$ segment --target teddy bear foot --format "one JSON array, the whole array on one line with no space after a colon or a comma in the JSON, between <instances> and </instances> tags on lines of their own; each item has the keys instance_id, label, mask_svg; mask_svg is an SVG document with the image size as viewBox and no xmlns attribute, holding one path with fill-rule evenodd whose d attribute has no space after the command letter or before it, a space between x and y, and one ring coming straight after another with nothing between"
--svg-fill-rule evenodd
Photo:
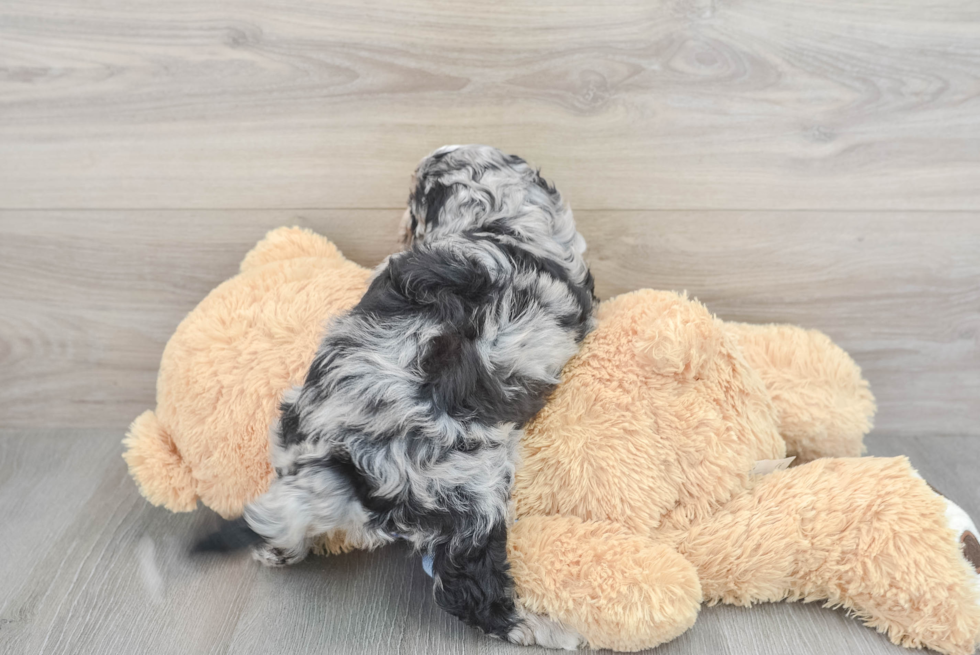
<instances>
[{"instance_id":1,"label":"teddy bear foot","mask_svg":"<svg viewBox=\"0 0 980 655\"><path fill-rule=\"evenodd\" d=\"M585 644L585 639L576 632L566 627L560 622L545 616L520 609L521 621L508 635L508 641L522 645L537 645L542 647L555 649L574 650Z\"/></svg>"},{"instance_id":2,"label":"teddy bear foot","mask_svg":"<svg viewBox=\"0 0 980 655\"><path fill-rule=\"evenodd\" d=\"M956 534L959 547L964 558L976 574L975 584L979 595L980 593L980 531L972 519L964 510L942 494L942 493L915 471L914 475L925 482L929 489L942 498L946 505L945 516L948 525Z\"/></svg>"},{"instance_id":3,"label":"teddy bear foot","mask_svg":"<svg viewBox=\"0 0 980 655\"><path fill-rule=\"evenodd\" d=\"M980 605L980 531L969 515L960 507L946 497L930 484L929 487L943 499L946 505L945 515L948 526L954 531L962 555L975 573L973 583L977 598Z\"/></svg>"},{"instance_id":4,"label":"teddy bear foot","mask_svg":"<svg viewBox=\"0 0 980 655\"><path fill-rule=\"evenodd\" d=\"M946 504L946 510L945 514L949 525L957 534L960 547L964 557L972 566L976 572L980 576L980 532L970 517L964 510L948 499L944 497ZM978 588L980 588L980 578L978 576Z\"/></svg>"}]
</instances>

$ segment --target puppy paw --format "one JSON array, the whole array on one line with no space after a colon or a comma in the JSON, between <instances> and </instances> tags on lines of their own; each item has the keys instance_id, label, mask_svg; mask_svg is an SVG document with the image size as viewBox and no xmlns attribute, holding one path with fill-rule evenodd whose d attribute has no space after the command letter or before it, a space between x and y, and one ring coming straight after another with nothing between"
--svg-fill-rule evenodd
<instances>
[{"instance_id":1,"label":"puppy paw","mask_svg":"<svg viewBox=\"0 0 980 655\"><path fill-rule=\"evenodd\" d=\"M532 613L521 609L521 622L508 634L508 640L513 643L523 645L537 645L542 647L555 649L574 650L585 645L586 641L580 634L568 628L558 621L542 615Z\"/></svg>"},{"instance_id":2,"label":"puppy paw","mask_svg":"<svg viewBox=\"0 0 980 655\"><path fill-rule=\"evenodd\" d=\"M276 547L267 544L254 548L252 554L254 559L265 566L272 567L280 567L300 562L304 559L305 553L297 555L289 552L284 549Z\"/></svg>"}]
</instances>

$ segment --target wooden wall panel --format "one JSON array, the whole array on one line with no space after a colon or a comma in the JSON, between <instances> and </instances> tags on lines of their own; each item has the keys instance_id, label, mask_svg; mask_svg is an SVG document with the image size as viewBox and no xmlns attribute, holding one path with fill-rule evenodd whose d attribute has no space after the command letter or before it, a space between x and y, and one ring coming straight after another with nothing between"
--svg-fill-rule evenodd
<instances>
[{"instance_id":1,"label":"wooden wall panel","mask_svg":"<svg viewBox=\"0 0 980 655\"><path fill-rule=\"evenodd\" d=\"M923 435L980 434L980 220L959 213L711 212L578 211L577 215L601 298L644 287L689 291L723 319L757 322L789 322L823 330L854 355L868 377L881 405L877 428L884 433ZM0 211L0 426L122 426L153 403L155 374L164 344L182 317L212 288L235 273L244 253L269 229L284 224L306 225L332 238L350 258L370 267L398 247L395 236L399 210L255 211Z\"/></svg>"},{"instance_id":2,"label":"wooden wall panel","mask_svg":"<svg viewBox=\"0 0 980 655\"><path fill-rule=\"evenodd\" d=\"M833 0L630 0L614 3L511 0L462 4L448 0L333 0L326 2L263 0L111 0L104 2L5 0L0 6L0 208L282 208L393 207L403 204L408 173L426 152L445 143L486 142L526 155L557 181L578 209L857 209L980 210L980 4L967 0L936 3Z\"/></svg>"}]
</instances>

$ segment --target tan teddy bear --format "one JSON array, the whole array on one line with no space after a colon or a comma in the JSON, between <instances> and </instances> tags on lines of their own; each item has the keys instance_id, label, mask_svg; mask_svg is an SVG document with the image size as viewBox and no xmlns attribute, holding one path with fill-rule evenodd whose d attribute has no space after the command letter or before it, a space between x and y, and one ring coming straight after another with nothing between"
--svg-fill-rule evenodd
<instances>
[{"instance_id":1,"label":"tan teddy bear","mask_svg":"<svg viewBox=\"0 0 980 655\"><path fill-rule=\"evenodd\" d=\"M786 599L821 600L846 607L900 644L970 654L980 638L980 552L968 517L921 481L905 459L858 458L875 405L855 363L823 334L789 326L752 326L719 322L698 303L671 292L639 291L600 304L598 326L563 372L563 382L526 431L514 492L515 522L509 536L509 555L521 603L559 620L594 646L635 651L667 641L692 626L702 602L750 603ZM229 518L266 489L271 478L267 434L282 392L302 380L330 317L354 305L366 288L370 272L346 260L328 240L302 229L274 230L244 258L241 274L219 286L181 323L164 352L158 383L157 410L136 418L126 439L126 462L147 499L175 511L193 510L199 500ZM321 550L336 553L348 549L341 535L332 535ZM788 454L807 464L766 474Z\"/></svg>"},{"instance_id":2,"label":"tan teddy bear","mask_svg":"<svg viewBox=\"0 0 980 655\"><path fill-rule=\"evenodd\" d=\"M743 604L781 600L818 600L846 608L899 644L961 654L973 653L980 635L980 554L976 550L976 530L959 508L932 491L903 458L856 458L874 406L866 385L850 358L820 333L797 328L723 323L699 304L671 292L639 291L600 304L597 327L563 371L562 383L526 431L514 492L517 518L509 537L509 556L520 599L531 610L560 620L600 649L640 650L674 638L693 625L701 602ZM828 456L784 471L753 475L758 462L782 459L789 451L801 461Z\"/></svg>"},{"instance_id":3,"label":"tan teddy bear","mask_svg":"<svg viewBox=\"0 0 980 655\"><path fill-rule=\"evenodd\" d=\"M303 381L322 336L324 325L331 317L354 306L366 290L370 271L345 259L329 240L301 228L282 228L271 232L242 260L240 274L215 288L180 324L164 350L157 382L157 409L142 413L133 423L125 441L125 459L145 498L178 513L195 509L199 500L226 518L239 515L247 502L264 492L274 473L268 458L268 430L278 411L278 400L284 390Z\"/></svg>"}]
</instances>

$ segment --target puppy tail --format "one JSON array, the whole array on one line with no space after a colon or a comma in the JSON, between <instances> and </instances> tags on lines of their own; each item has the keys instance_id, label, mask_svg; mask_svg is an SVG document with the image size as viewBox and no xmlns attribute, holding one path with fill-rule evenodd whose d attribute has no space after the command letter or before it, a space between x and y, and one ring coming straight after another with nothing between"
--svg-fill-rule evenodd
<instances>
[{"instance_id":1,"label":"puppy tail","mask_svg":"<svg viewBox=\"0 0 980 655\"><path fill-rule=\"evenodd\" d=\"M191 553L220 552L230 552L240 550L262 542L263 538L249 526L243 516L233 520L223 522L218 530L199 540L192 548Z\"/></svg>"}]
</instances>

